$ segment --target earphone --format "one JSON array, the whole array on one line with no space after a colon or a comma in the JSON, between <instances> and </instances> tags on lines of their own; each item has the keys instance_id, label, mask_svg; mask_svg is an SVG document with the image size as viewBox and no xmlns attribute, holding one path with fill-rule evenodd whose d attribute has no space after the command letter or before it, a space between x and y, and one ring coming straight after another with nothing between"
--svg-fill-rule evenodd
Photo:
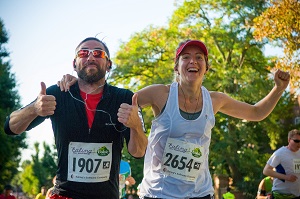
<instances>
[{"instance_id":1,"label":"earphone","mask_svg":"<svg viewBox=\"0 0 300 199\"><path fill-rule=\"evenodd\" d=\"M107 112L103 110L94 109L90 109L87 104L86 102L88 94L86 94L86 100L85 98L83 102L82 100L75 98L77 97L74 97L70 91L69 89L68 92L73 99L80 102L84 104L87 110L91 111L102 112L108 115L109 117L110 123L106 123L105 125L112 125L116 131L121 133L122 132L126 130L127 128L127 127L123 125L125 127L121 130L119 130L116 128L116 124L114 122L113 124L112 118L110 114L110 113ZM99 86L97 89L104 86L106 83L104 84Z\"/></svg>"},{"instance_id":2,"label":"earphone","mask_svg":"<svg viewBox=\"0 0 300 199\"><path fill-rule=\"evenodd\" d=\"M73 63L73 67L76 68L76 63L75 65L76 60L74 58Z\"/></svg>"},{"instance_id":3,"label":"earphone","mask_svg":"<svg viewBox=\"0 0 300 199\"><path fill-rule=\"evenodd\" d=\"M108 60L109 64L107 68L109 69L107 70L111 70L112 68L112 62L109 58Z\"/></svg>"}]
</instances>

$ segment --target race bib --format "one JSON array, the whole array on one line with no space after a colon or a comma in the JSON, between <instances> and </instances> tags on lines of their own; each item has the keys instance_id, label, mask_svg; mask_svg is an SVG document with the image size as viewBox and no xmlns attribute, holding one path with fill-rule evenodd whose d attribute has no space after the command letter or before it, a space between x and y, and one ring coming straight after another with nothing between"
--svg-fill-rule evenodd
<instances>
[{"instance_id":1,"label":"race bib","mask_svg":"<svg viewBox=\"0 0 300 199\"><path fill-rule=\"evenodd\" d=\"M164 151L163 156L162 164L162 168L161 172L166 175L174 177L174 178L189 181L195 181L200 174L200 169L202 164L204 160L204 151L203 146L183 141L178 140L173 138L168 138Z\"/></svg>"},{"instance_id":2,"label":"race bib","mask_svg":"<svg viewBox=\"0 0 300 199\"><path fill-rule=\"evenodd\" d=\"M112 143L90 143L74 142L70 142L69 146L68 155L68 180L76 182L101 182L109 180L110 170L111 170L112 154Z\"/></svg>"},{"instance_id":3,"label":"race bib","mask_svg":"<svg viewBox=\"0 0 300 199\"><path fill-rule=\"evenodd\" d=\"M294 173L300 173L300 159L294 159L293 161L294 169Z\"/></svg>"}]
</instances>

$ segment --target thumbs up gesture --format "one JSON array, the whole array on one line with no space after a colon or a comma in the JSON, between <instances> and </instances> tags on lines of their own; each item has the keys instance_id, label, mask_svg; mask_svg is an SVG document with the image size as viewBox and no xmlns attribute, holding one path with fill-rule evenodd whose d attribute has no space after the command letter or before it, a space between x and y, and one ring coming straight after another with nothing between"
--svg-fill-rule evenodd
<instances>
[{"instance_id":1,"label":"thumbs up gesture","mask_svg":"<svg viewBox=\"0 0 300 199\"><path fill-rule=\"evenodd\" d=\"M141 121L138 115L138 105L137 98L138 100L138 95L136 92L132 97L132 105L126 104L128 103L123 103L121 104L119 109L118 110L118 115L117 113L118 119L118 121L122 123L127 127L131 128L137 126L135 125L141 124Z\"/></svg>"},{"instance_id":2,"label":"thumbs up gesture","mask_svg":"<svg viewBox=\"0 0 300 199\"><path fill-rule=\"evenodd\" d=\"M44 82L41 82L41 90L37 98L37 99L34 104L34 108L37 115L42 116L46 116L55 114L54 113L55 108L56 110L56 100L54 96L52 95L47 95L46 92L46 86Z\"/></svg>"}]
</instances>

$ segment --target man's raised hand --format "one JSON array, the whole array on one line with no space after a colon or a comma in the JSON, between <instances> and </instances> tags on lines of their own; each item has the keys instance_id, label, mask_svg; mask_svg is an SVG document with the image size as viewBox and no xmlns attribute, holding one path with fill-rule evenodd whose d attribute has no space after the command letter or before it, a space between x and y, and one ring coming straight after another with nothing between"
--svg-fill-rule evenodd
<instances>
[{"instance_id":1,"label":"man's raised hand","mask_svg":"<svg viewBox=\"0 0 300 199\"><path fill-rule=\"evenodd\" d=\"M122 123L127 127L131 128L137 125L138 123L136 122L140 121L140 119L138 115L138 103L137 101L138 95L136 92L132 97L132 105L130 105L126 103L122 103L118 111L118 121Z\"/></svg>"},{"instance_id":2,"label":"man's raised hand","mask_svg":"<svg viewBox=\"0 0 300 199\"><path fill-rule=\"evenodd\" d=\"M36 102L35 100L34 106L36 114L40 116L44 116L53 115L56 108L56 100L54 96L52 95L47 95L46 92L46 86L44 82L41 82L41 90L38 96Z\"/></svg>"}]
</instances>

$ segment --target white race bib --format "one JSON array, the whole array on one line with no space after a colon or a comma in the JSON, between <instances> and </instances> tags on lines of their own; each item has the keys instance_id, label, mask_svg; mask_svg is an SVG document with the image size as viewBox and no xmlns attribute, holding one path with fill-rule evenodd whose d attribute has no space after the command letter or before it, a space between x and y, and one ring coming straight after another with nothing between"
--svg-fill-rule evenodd
<instances>
[{"instance_id":1,"label":"white race bib","mask_svg":"<svg viewBox=\"0 0 300 199\"><path fill-rule=\"evenodd\" d=\"M293 161L294 169L294 173L300 173L300 159L294 159Z\"/></svg>"},{"instance_id":2,"label":"white race bib","mask_svg":"<svg viewBox=\"0 0 300 199\"><path fill-rule=\"evenodd\" d=\"M204 151L203 146L183 141L178 140L173 138L168 138L164 151L162 162L162 167L161 172L166 175L174 177L174 178L189 181L195 181L200 174L200 169L202 164L204 160Z\"/></svg>"},{"instance_id":3,"label":"white race bib","mask_svg":"<svg viewBox=\"0 0 300 199\"><path fill-rule=\"evenodd\" d=\"M112 143L90 143L74 142L70 142L69 146L68 155L68 180L76 182L103 182L109 180L110 170L111 172L112 154Z\"/></svg>"}]
</instances>

